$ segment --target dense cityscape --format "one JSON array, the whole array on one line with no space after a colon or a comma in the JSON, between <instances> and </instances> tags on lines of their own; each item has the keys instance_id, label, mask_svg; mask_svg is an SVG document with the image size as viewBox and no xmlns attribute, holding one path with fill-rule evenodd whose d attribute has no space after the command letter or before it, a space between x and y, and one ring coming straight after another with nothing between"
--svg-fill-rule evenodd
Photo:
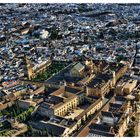
<instances>
[{"instance_id":1,"label":"dense cityscape","mask_svg":"<svg viewBox=\"0 0 140 140\"><path fill-rule=\"evenodd\" d=\"M9 3L1 4L0 5L0 82L0 137L140 137L140 4L93 4L85 3L79 4L74 3L56 4L42 3L35 4Z\"/></svg>"}]
</instances>

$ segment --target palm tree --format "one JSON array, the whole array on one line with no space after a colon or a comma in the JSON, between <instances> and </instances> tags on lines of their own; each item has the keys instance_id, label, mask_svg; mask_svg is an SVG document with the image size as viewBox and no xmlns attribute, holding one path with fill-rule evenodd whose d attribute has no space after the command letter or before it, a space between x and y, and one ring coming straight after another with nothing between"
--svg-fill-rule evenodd
<instances>
[{"instance_id":1,"label":"palm tree","mask_svg":"<svg viewBox=\"0 0 140 140\"><path fill-rule=\"evenodd\" d=\"M33 136L32 135L33 129L31 125L29 125L28 128L29 135Z\"/></svg>"},{"instance_id":2,"label":"palm tree","mask_svg":"<svg viewBox=\"0 0 140 140\"><path fill-rule=\"evenodd\" d=\"M50 127L50 130L49 137L53 137L54 135L53 131Z\"/></svg>"},{"instance_id":3,"label":"palm tree","mask_svg":"<svg viewBox=\"0 0 140 140\"><path fill-rule=\"evenodd\" d=\"M13 109L13 115L15 118L17 114L14 108Z\"/></svg>"},{"instance_id":4,"label":"palm tree","mask_svg":"<svg viewBox=\"0 0 140 140\"><path fill-rule=\"evenodd\" d=\"M49 137L50 137L50 135L47 128L45 128L46 136Z\"/></svg>"}]
</instances>

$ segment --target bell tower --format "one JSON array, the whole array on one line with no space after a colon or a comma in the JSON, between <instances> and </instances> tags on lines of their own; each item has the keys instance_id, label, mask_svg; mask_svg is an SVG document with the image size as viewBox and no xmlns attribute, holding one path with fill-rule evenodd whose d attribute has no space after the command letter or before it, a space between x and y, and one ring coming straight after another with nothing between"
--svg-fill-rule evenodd
<instances>
[{"instance_id":1,"label":"bell tower","mask_svg":"<svg viewBox=\"0 0 140 140\"><path fill-rule=\"evenodd\" d=\"M31 62L27 56L25 56L26 64L27 72L28 78L30 81L33 77L33 70L31 64Z\"/></svg>"}]
</instances>

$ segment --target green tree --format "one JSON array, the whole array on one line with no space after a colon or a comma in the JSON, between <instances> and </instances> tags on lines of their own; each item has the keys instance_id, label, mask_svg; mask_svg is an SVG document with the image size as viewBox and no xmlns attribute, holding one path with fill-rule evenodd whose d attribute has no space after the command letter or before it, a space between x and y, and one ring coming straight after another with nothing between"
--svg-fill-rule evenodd
<instances>
[{"instance_id":1,"label":"green tree","mask_svg":"<svg viewBox=\"0 0 140 140\"><path fill-rule=\"evenodd\" d=\"M132 119L133 123L136 119L136 117L133 116Z\"/></svg>"},{"instance_id":2,"label":"green tree","mask_svg":"<svg viewBox=\"0 0 140 140\"><path fill-rule=\"evenodd\" d=\"M135 136L135 132L133 131L129 131L128 134L129 137L134 137Z\"/></svg>"}]
</instances>

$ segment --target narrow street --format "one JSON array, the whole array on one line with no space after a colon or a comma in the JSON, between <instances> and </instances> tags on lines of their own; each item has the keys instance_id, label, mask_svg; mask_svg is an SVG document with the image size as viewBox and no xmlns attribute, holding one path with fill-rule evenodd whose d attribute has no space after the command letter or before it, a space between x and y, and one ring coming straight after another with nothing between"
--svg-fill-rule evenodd
<instances>
[{"instance_id":1,"label":"narrow street","mask_svg":"<svg viewBox=\"0 0 140 140\"><path fill-rule=\"evenodd\" d=\"M140 137L140 109L139 109L136 116L136 122L135 131L135 135L136 137Z\"/></svg>"}]
</instances>

